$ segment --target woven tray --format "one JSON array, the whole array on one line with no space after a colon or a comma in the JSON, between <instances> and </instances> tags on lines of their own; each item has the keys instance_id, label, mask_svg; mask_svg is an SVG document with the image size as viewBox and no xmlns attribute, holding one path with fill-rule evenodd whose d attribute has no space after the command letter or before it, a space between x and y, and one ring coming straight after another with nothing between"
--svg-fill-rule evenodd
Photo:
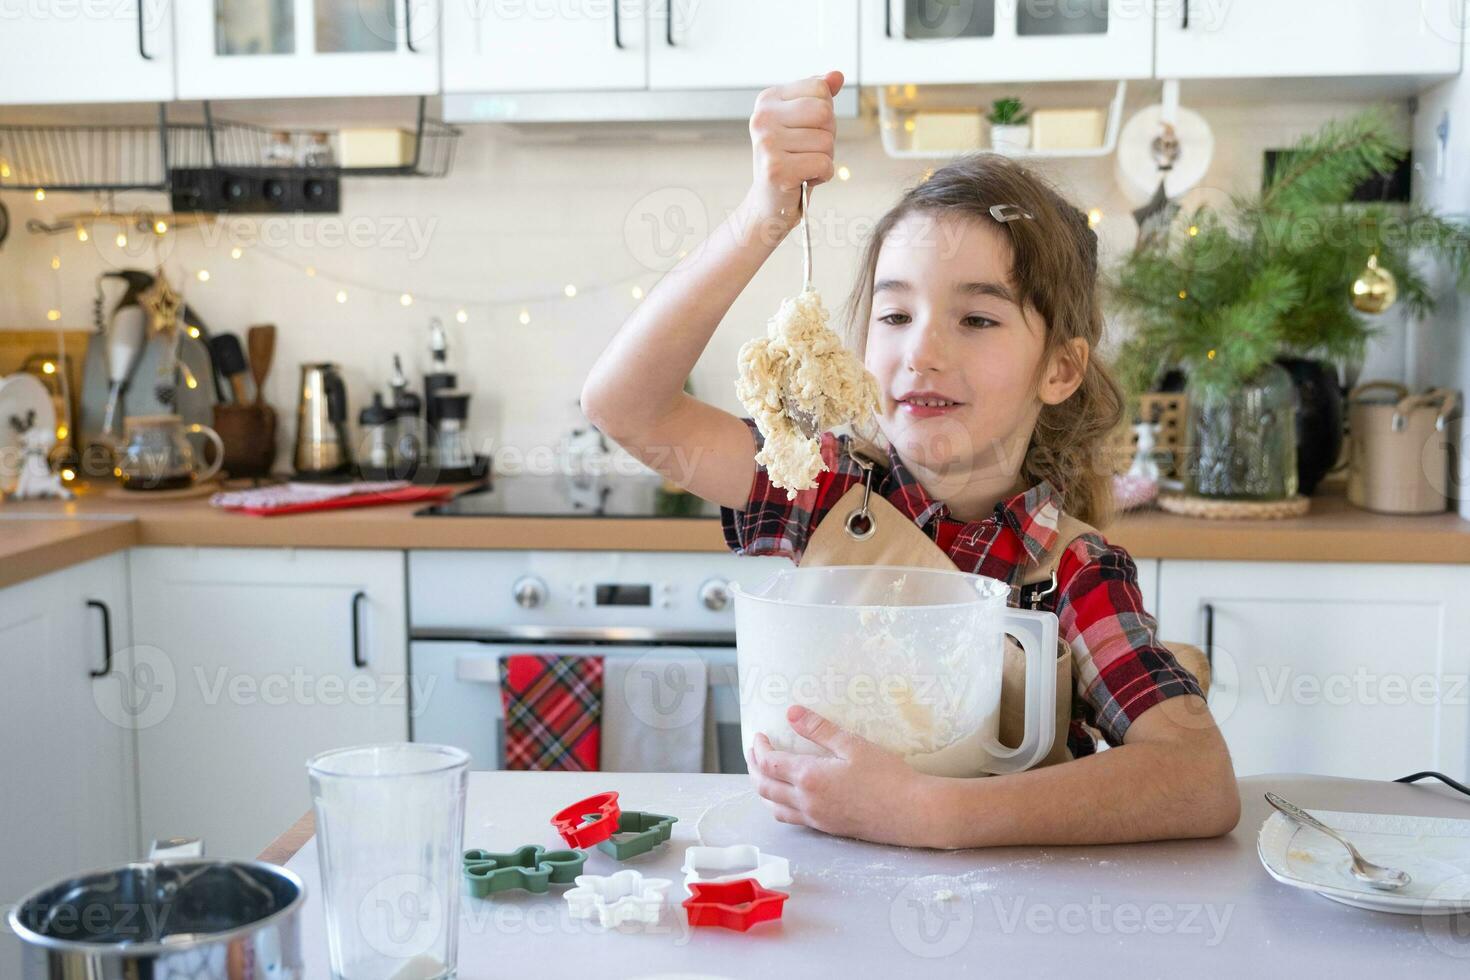
<instances>
[{"instance_id":1,"label":"woven tray","mask_svg":"<svg viewBox=\"0 0 1470 980\"><path fill-rule=\"evenodd\" d=\"M1310 498L1299 495L1286 500L1274 501L1244 501L1218 500L1181 494L1161 494L1158 498L1158 506L1167 512L1183 516L1222 520L1241 519L1280 519L1303 516L1309 511Z\"/></svg>"}]
</instances>

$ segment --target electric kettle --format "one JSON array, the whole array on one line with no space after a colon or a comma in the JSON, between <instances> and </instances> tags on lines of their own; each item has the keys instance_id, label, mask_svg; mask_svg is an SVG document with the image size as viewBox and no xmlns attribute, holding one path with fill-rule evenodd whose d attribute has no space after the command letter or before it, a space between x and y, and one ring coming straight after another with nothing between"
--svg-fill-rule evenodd
<instances>
[{"instance_id":1,"label":"electric kettle","mask_svg":"<svg viewBox=\"0 0 1470 980\"><path fill-rule=\"evenodd\" d=\"M297 478L307 479L326 478L347 474L351 469L351 458L346 434L347 402L345 388L338 365L328 362L302 364L300 391L297 410L297 430L293 453L293 464Z\"/></svg>"}]
</instances>

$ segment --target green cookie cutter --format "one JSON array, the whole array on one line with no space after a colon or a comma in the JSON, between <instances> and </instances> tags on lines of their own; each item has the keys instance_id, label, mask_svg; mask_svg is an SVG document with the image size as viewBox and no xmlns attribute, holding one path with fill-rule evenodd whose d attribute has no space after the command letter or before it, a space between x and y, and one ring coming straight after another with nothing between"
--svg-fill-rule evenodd
<instances>
[{"instance_id":1,"label":"green cookie cutter","mask_svg":"<svg viewBox=\"0 0 1470 980\"><path fill-rule=\"evenodd\" d=\"M677 821L677 817L649 812L622 810L614 836L597 844L597 849L621 862L649 852L670 839L673 824Z\"/></svg>"},{"instance_id":2,"label":"green cookie cutter","mask_svg":"<svg viewBox=\"0 0 1470 980\"><path fill-rule=\"evenodd\" d=\"M549 884L571 884L582 871L588 853L575 849L548 851L541 845L522 845L512 852L498 853L478 849L466 851L463 856L464 879L469 892L473 897L486 898L495 893L517 889L536 894L547 893Z\"/></svg>"}]
</instances>

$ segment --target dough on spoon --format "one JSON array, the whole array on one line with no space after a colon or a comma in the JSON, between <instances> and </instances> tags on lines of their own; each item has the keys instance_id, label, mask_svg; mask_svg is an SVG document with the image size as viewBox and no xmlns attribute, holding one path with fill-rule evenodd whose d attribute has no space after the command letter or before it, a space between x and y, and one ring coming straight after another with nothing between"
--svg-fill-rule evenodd
<instances>
[{"instance_id":1,"label":"dough on spoon","mask_svg":"<svg viewBox=\"0 0 1470 980\"><path fill-rule=\"evenodd\" d=\"M768 324L766 337L749 340L740 350L736 393L766 440L755 461L766 467L771 483L786 490L789 500L799 491L816 487L816 476L825 469L820 456L820 434L841 425L866 419L880 408L877 382L828 324L828 315L816 290L808 287L798 296L784 300ZM786 413L785 398L814 418L817 434L808 438Z\"/></svg>"}]
</instances>

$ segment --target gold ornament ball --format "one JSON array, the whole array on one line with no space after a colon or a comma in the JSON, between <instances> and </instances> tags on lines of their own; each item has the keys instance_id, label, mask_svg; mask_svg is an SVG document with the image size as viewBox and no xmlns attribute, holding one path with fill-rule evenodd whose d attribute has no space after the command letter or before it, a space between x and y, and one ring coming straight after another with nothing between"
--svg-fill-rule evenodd
<instances>
[{"instance_id":1,"label":"gold ornament ball","mask_svg":"<svg viewBox=\"0 0 1470 980\"><path fill-rule=\"evenodd\" d=\"M1378 262L1378 258L1375 253L1368 260L1365 268L1353 283L1351 289L1351 301L1354 308L1361 312L1369 314L1381 314L1393 306L1397 298L1397 286L1396 279L1390 271L1381 267Z\"/></svg>"}]
</instances>

